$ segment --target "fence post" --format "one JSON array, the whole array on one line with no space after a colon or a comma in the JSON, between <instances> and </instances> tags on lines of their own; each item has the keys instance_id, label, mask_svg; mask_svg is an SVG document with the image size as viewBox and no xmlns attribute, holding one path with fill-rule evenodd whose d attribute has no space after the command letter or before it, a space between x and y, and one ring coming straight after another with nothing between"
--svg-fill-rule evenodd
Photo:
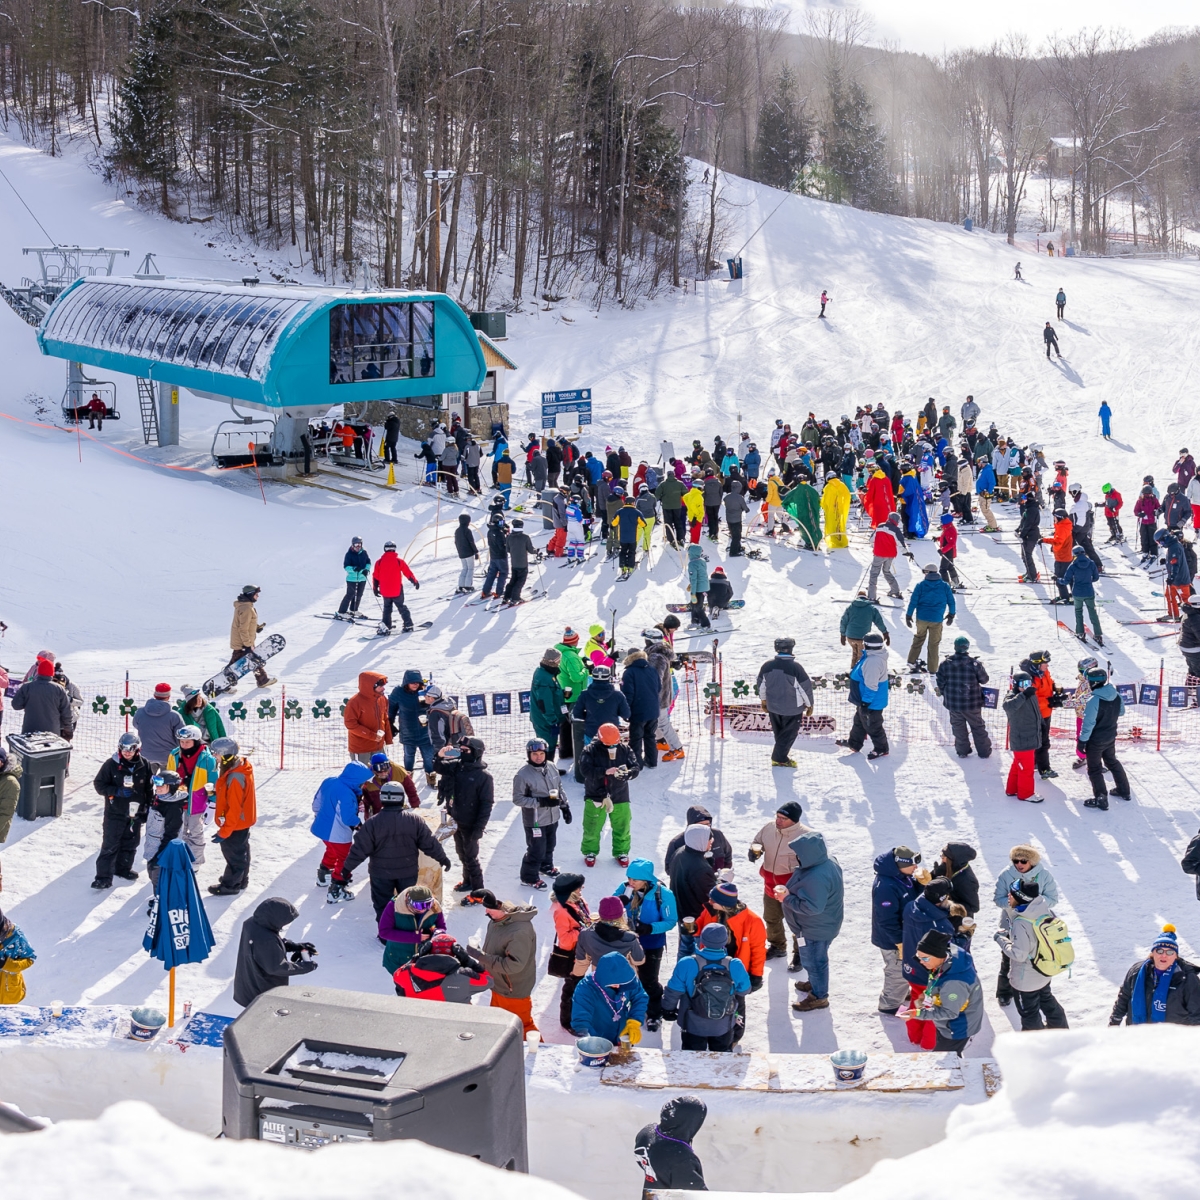
<instances>
[{"instance_id":1,"label":"fence post","mask_svg":"<svg viewBox=\"0 0 1200 1200\"><path fill-rule=\"evenodd\" d=\"M1160 662L1160 673L1157 712L1156 752L1161 752L1161 739L1164 685L1164 664Z\"/></svg>"},{"instance_id":2,"label":"fence post","mask_svg":"<svg viewBox=\"0 0 1200 1200\"><path fill-rule=\"evenodd\" d=\"M714 653L716 653L718 666L720 689L718 698L720 717L721 738L724 739L725 735L724 720L724 695L723 672L723 656L717 650L717 643L714 639Z\"/></svg>"},{"instance_id":3,"label":"fence post","mask_svg":"<svg viewBox=\"0 0 1200 1200\"><path fill-rule=\"evenodd\" d=\"M126 700L128 699L130 694L129 687L129 672L127 668L125 672L125 686L124 695ZM125 716L125 732L128 732L129 728L129 716L127 710ZM128 706L126 705L126 711Z\"/></svg>"},{"instance_id":4,"label":"fence post","mask_svg":"<svg viewBox=\"0 0 1200 1200\"><path fill-rule=\"evenodd\" d=\"M282 772L284 768L285 740L286 718L286 687L284 684L281 688L280 717L280 749L279 768Z\"/></svg>"}]
</instances>

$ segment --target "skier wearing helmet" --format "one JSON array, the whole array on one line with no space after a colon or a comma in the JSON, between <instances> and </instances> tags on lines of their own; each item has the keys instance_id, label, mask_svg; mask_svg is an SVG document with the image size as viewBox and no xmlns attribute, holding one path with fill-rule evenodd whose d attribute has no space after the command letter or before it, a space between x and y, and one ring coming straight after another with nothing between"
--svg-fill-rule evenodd
<instances>
[{"instance_id":1,"label":"skier wearing helmet","mask_svg":"<svg viewBox=\"0 0 1200 1200\"><path fill-rule=\"evenodd\" d=\"M628 866L631 841L631 814L628 781L640 773L636 758L628 745L621 741L620 731L615 724L605 722L599 727L596 737L588 743L581 756L581 767L585 798L581 849L588 867L595 865L605 821L612 825L612 853L621 867Z\"/></svg>"},{"instance_id":2,"label":"skier wearing helmet","mask_svg":"<svg viewBox=\"0 0 1200 1200\"><path fill-rule=\"evenodd\" d=\"M187 725L178 730L178 745L168 756L164 770L177 773L184 783L188 799L184 818L182 835L190 850L196 866L204 863L206 839L204 829L208 819L208 810L218 773L217 762L212 751L204 745L200 729L194 725Z\"/></svg>"},{"instance_id":3,"label":"skier wearing helmet","mask_svg":"<svg viewBox=\"0 0 1200 1200\"><path fill-rule=\"evenodd\" d=\"M514 776L512 801L520 807L526 846L520 869L521 883L539 890L545 890L547 885L541 876L556 877L559 873L553 862L557 833L560 820L571 823L571 813L564 793L562 774L549 759L549 745L545 739L536 736L526 744L526 762Z\"/></svg>"},{"instance_id":4,"label":"skier wearing helmet","mask_svg":"<svg viewBox=\"0 0 1200 1200\"><path fill-rule=\"evenodd\" d=\"M141 754L140 738L136 733L126 732L120 736L116 751L101 767L94 780L94 787L104 800L102 847L96 863L96 874L91 886L98 890L111 888L114 876L133 882L139 876L132 868L153 795L151 781L154 772Z\"/></svg>"}]
</instances>

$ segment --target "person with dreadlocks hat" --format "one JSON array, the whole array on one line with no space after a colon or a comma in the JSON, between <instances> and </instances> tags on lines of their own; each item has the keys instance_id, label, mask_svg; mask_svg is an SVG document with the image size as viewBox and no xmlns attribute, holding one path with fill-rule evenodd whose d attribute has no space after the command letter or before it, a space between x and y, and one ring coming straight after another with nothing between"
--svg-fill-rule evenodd
<instances>
[{"instance_id":1,"label":"person with dreadlocks hat","mask_svg":"<svg viewBox=\"0 0 1200 1200\"><path fill-rule=\"evenodd\" d=\"M1175 926L1167 923L1152 943L1148 956L1130 967L1120 988L1110 1016L1109 1025L1161 1023L1200 1025L1200 967L1180 958Z\"/></svg>"}]
</instances>

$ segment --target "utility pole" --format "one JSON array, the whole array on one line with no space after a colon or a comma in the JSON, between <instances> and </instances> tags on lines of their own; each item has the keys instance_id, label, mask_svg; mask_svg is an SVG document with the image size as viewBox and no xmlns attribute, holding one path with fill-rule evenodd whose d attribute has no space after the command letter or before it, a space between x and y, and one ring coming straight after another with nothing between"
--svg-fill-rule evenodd
<instances>
[{"instance_id":1,"label":"utility pole","mask_svg":"<svg viewBox=\"0 0 1200 1200\"><path fill-rule=\"evenodd\" d=\"M427 286L430 291L440 291L441 257L440 232L441 216L441 183L453 178L455 171L446 169L436 170L428 169L423 172L425 178L430 181L432 186L431 203L431 242L428 263Z\"/></svg>"}]
</instances>

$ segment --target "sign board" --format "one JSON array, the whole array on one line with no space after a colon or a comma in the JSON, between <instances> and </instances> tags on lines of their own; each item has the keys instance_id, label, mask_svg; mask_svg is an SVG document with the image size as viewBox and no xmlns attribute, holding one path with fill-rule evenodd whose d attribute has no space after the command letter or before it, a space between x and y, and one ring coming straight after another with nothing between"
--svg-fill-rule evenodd
<instances>
[{"instance_id":1,"label":"sign board","mask_svg":"<svg viewBox=\"0 0 1200 1200\"><path fill-rule=\"evenodd\" d=\"M590 388L566 391L542 392L541 400L542 429L556 429L556 419L559 414L574 414L574 419L571 423L580 426L592 424L592 400Z\"/></svg>"}]
</instances>

